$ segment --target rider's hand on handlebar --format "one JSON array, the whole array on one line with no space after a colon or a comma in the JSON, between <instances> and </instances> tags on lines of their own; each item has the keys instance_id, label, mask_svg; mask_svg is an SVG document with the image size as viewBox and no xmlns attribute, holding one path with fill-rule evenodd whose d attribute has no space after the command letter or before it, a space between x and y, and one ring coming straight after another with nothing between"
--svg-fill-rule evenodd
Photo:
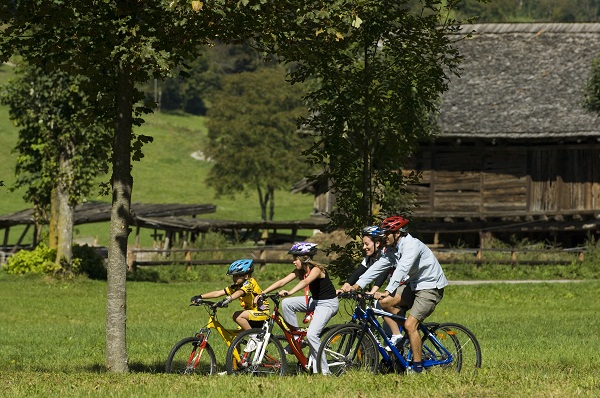
<instances>
[{"instance_id":1,"label":"rider's hand on handlebar","mask_svg":"<svg viewBox=\"0 0 600 398\"><path fill-rule=\"evenodd\" d=\"M266 299L266 294L264 293L262 293L255 296L254 301L255 304L258 304L259 301L264 301L265 297Z\"/></svg>"},{"instance_id":2,"label":"rider's hand on handlebar","mask_svg":"<svg viewBox=\"0 0 600 398\"><path fill-rule=\"evenodd\" d=\"M225 298L215 304L215 308L216 307L226 308L228 306L229 302L230 301L226 298Z\"/></svg>"},{"instance_id":3,"label":"rider's hand on handlebar","mask_svg":"<svg viewBox=\"0 0 600 398\"><path fill-rule=\"evenodd\" d=\"M201 295L198 295L194 296L190 299L192 304L198 305L202 304L203 300Z\"/></svg>"},{"instance_id":4,"label":"rider's hand on handlebar","mask_svg":"<svg viewBox=\"0 0 600 398\"><path fill-rule=\"evenodd\" d=\"M278 292L279 296L286 297L284 296L288 296L288 294L289 294L287 290L282 290Z\"/></svg>"},{"instance_id":5,"label":"rider's hand on handlebar","mask_svg":"<svg viewBox=\"0 0 600 398\"><path fill-rule=\"evenodd\" d=\"M346 282L346 284L345 282L341 288L341 291L345 292L349 292L353 290L353 286Z\"/></svg>"}]
</instances>

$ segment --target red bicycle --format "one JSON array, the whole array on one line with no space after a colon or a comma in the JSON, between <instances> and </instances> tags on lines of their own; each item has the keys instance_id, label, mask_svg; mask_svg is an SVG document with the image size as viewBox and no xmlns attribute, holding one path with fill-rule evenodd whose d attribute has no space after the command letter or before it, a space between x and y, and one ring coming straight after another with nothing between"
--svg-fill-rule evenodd
<instances>
[{"instance_id":1,"label":"red bicycle","mask_svg":"<svg viewBox=\"0 0 600 398\"><path fill-rule=\"evenodd\" d=\"M298 361L297 370L309 373L313 373L312 359L308 358L302 351L303 347L307 346L305 339L307 332L306 328L295 327L287 323L279 311L280 297L278 293L262 296L274 302L274 309L271 316L260 329L251 329L240 332L232 342L228 350L226 358L226 368L228 374L275 375L285 375L287 367L286 354L294 354ZM277 336L272 333L276 323L283 332L283 336ZM280 340L287 341L288 345L285 351Z\"/></svg>"}]
</instances>

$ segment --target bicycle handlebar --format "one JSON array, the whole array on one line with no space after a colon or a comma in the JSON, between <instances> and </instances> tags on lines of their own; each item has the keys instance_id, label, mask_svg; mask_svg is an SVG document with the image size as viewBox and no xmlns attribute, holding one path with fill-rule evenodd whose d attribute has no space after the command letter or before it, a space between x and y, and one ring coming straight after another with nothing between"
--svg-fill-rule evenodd
<instances>
[{"instance_id":1,"label":"bicycle handlebar","mask_svg":"<svg viewBox=\"0 0 600 398\"><path fill-rule=\"evenodd\" d=\"M362 299L364 299L370 301L374 301L374 294L366 293L367 292L353 291L355 290L347 292L342 292L338 294L338 298L351 299L357 300Z\"/></svg>"},{"instance_id":2,"label":"bicycle handlebar","mask_svg":"<svg viewBox=\"0 0 600 398\"><path fill-rule=\"evenodd\" d=\"M193 302L188 305L193 306L200 306L204 305L205 306L210 307L210 309L215 310L218 308L220 308L220 306L218 305L220 302L207 301L203 300L200 302Z\"/></svg>"}]
</instances>

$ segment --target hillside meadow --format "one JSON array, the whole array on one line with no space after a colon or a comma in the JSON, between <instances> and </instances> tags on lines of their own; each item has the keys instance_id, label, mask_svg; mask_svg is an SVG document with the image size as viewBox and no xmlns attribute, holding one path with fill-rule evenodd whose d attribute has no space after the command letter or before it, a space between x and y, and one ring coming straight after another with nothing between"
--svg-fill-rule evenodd
<instances>
[{"instance_id":1,"label":"hillside meadow","mask_svg":"<svg viewBox=\"0 0 600 398\"><path fill-rule=\"evenodd\" d=\"M194 334L208 316L201 308L187 306L192 295L220 288L230 283L223 266L212 266L191 270L188 282L166 283L128 282L127 336L130 370L129 374L110 374L105 371L105 330L106 282L83 279L62 280L46 277L18 277L0 274L0 395L7 397L43 396L127 397L131 396L160 397L196 396L217 398L237 396L296 397L384 397L388 396L425 397L433 396L468 397L595 397L600 395L600 341L597 337L600 321L599 281L555 283L451 285L430 320L459 322L470 328L477 336L483 350L483 366L476 375L450 373L411 375L375 375L359 372L337 378L317 375L257 378L221 376L205 377L185 377L163 373L164 362L172 346L180 339ZM270 265L254 274L263 286L290 270L288 265ZM212 341L220 368L224 366L225 345L217 335ZM221 322L233 326L230 316L236 305L219 311ZM332 323L344 322L350 317L343 306Z\"/></svg>"},{"instance_id":2,"label":"hillside meadow","mask_svg":"<svg viewBox=\"0 0 600 398\"><path fill-rule=\"evenodd\" d=\"M200 216L205 218L247 221L260 220L260 208L256 191L250 191L232 196L215 197L214 190L206 186L205 180L211 164L202 158L201 148L206 135L203 117L179 113L159 113L145 116L146 123L139 128L134 129L134 133L153 136L153 142L143 146L144 159L133 163L132 175L134 180L132 202L151 203L212 204L217 205L217 212ZM32 207L22 199L24 189L12 192L8 189L15 180L15 167L17 154L12 152L17 142L18 130L8 118L8 108L0 105L0 181L4 181L5 187L0 187L0 216ZM275 220L294 220L307 219L312 212L313 200L311 195L291 194L287 188L275 192ZM82 242L96 242L100 245L108 245L109 223L77 225L74 238ZM7 65L0 65L0 84L8 82L13 76L11 67ZM95 189L86 200L110 202L110 197L98 195L100 189ZM140 240L143 246L152 246L151 230L144 230ZM21 234L22 228L12 228L9 243L14 244ZM109 176L99 176L98 183L109 181Z\"/></svg>"}]
</instances>

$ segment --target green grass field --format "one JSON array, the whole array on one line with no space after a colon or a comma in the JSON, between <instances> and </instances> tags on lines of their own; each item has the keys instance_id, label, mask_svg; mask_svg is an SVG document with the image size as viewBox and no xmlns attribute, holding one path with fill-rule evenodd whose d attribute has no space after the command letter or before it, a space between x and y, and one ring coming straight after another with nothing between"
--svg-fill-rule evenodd
<instances>
[{"instance_id":1,"label":"green grass field","mask_svg":"<svg viewBox=\"0 0 600 398\"><path fill-rule=\"evenodd\" d=\"M188 307L188 300L192 295L219 288L229 283L222 267L202 268L192 279L200 275L211 275L195 281L163 284L128 282L127 335L130 374L110 374L105 371L105 325L106 284L102 282L80 279L65 282L49 278L13 277L0 272L0 395L7 397L43 396L127 397L132 396L157 397L195 396L216 398L237 396L294 397L375 397L397 396L418 397L439 396L462 397L595 397L600 395L600 342L598 338L600 302L597 298L600 281L527 284L499 284L468 286L451 285L430 321L457 321L467 326L477 335L483 350L483 366L477 375L458 374L376 375L365 373L348 374L340 378L317 376L290 376L279 378L255 378L222 376L204 377L184 377L163 373L164 362L172 346L181 338L193 335L208 315L198 307ZM256 272L256 276L263 286L290 269L282 265ZM221 369L224 364L225 344L217 338L213 341ZM230 315L236 308L231 306L220 312L222 321L231 327ZM350 317L341 311L333 322L344 322Z\"/></svg>"},{"instance_id":2,"label":"green grass field","mask_svg":"<svg viewBox=\"0 0 600 398\"><path fill-rule=\"evenodd\" d=\"M162 113L146 116L146 123L134 132L152 136L155 141L144 146L145 157L139 162L134 162L132 174L134 179L132 202L145 203L216 204L217 213L202 215L206 218L247 221L260 220L260 209L256 191L229 197L214 198L214 190L207 187L204 182L211 163L197 159L191 155L201 149L201 145L206 136L203 117ZM15 180L15 170L16 154L12 153L17 141L18 131L9 120L7 107L0 105L0 179L8 187L0 187L0 216L31 207L22 199L23 191L10 192L8 188ZM292 194L287 190L280 190L275 194L275 220L296 220L308 218L312 211L313 199L310 195ZM108 223L77 225L74 238L84 241L96 240L101 245L107 245L109 228ZM7 82L12 75L12 68L6 65L0 65L0 84ZM110 197L97 196L97 190L86 200L110 202ZM9 243L13 244L20 235L21 229L15 228L11 233ZM151 245L150 230L146 230L142 238L142 245ZM103 176L99 181L108 181L109 176Z\"/></svg>"}]
</instances>

